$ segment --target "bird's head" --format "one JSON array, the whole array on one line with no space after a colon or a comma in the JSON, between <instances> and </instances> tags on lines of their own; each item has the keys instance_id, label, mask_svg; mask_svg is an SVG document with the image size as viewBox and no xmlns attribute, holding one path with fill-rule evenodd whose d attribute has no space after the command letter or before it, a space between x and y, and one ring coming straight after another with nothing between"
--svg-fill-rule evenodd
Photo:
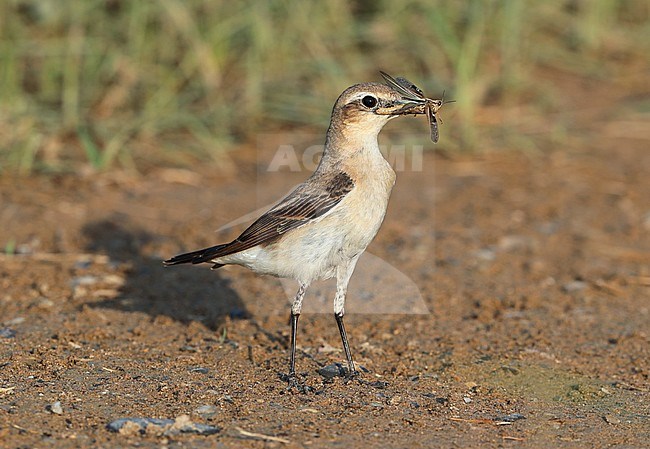
<instances>
[{"instance_id":1,"label":"bird's head","mask_svg":"<svg viewBox=\"0 0 650 449\"><path fill-rule=\"evenodd\" d=\"M377 83L364 83L351 86L340 95L333 108L330 127L330 134L339 134L347 140L355 140L359 138L375 140L382 127L391 119L401 115L424 114L425 98L407 98L391 87Z\"/></svg>"}]
</instances>

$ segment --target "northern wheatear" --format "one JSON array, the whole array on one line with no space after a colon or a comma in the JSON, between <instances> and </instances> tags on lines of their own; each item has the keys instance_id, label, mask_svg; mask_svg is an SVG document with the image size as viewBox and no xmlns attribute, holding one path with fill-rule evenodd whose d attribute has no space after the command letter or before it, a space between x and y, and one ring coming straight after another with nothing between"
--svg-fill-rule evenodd
<instances>
[{"instance_id":1,"label":"northern wheatear","mask_svg":"<svg viewBox=\"0 0 650 449\"><path fill-rule=\"evenodd\" d=\"M313 174L276 205L258 219L237 238L231 242L179 255L165 261L164 265L211 263L215 269L227 264L241 265L261 274L294 279L300 284L291 308L291 346L289 376L295 376L296 333L303 300L307 287L315 280L336 277L337 285L334 301L334 314L339 330L348 366L348 375L356 374L343 320L348 283L358 260L378 231L384 218L396 174L380 152L377 139L379 131L391 119L401 115L430 113L426 99L417 88L401 78L392 85L368 83L354 85L345 90L336 101L332 113L321 161Z\"/></svg>"}]
</instances>

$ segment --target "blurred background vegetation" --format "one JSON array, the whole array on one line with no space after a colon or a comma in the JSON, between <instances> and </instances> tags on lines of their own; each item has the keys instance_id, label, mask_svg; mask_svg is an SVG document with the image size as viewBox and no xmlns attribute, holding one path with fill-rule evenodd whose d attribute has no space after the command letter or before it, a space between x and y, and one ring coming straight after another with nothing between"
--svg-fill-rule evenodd
<instances>
[{"instance_id":1,"label":"blurred background vegetation","mask_svg":"<svg viewBox=\"0 0 650 449\"><path fill-rule=\"evenodd\" d=\"M0 172L73 171L82 166L94 169L127 168L144 171L153 166L190 166L199 162L221 165L233 148L254 144L258 133L287 132L297 129L324 132L334 100L344 88L356 82L379 81L378 69L409 78L430 96L439 97L443 90L458 102L441 111L448 119L443 127L441 145L449 151L480 149L487 135L495 147L501 144L535 148L540 135L561 140L563 123L549 124L545 114L558 109L563 94L550 79L538 76L545 71L557 71L591 79L607 79L632 69L648 77L649 31L649 2L642 0L489 0L481 1L417 0L410 1L378 0L304 2L280 0L264 1L186 0L6 0L0 3ZM425 140L429 132L423 120L404 120L406 127L415 130L419 141ZM523 128L519 126L522 117L535 117Z\"/></svg>"}]
</instances>

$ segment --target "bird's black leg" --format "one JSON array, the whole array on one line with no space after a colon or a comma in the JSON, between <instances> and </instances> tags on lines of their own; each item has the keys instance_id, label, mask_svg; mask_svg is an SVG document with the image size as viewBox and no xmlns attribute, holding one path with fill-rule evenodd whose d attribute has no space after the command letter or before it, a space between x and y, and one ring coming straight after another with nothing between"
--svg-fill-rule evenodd
<instances>
[{"instance_id":1,"label":"bird's black leg","mask_svg":"<svg viewBox=\"0 0 650 449\"><path fill-rule=\"evenodd\" d=\"M343 314L334 313L334 315L338 326L341 338L347 361L349 370L348 376L353 376L357 374L354 365L352 358L347 336L343 320Z\"/></svg>"},{"instance_id":2,"label":"bird's black leg","mask_svg":"<svg viewBox=\"0 0 650 449\"><path fill-rule=\"evenodd\" d=\"M291 377L295 376L295 367L296 345L296 341L298 321L300 314L292 311L290 318L291 325L290 350L290 361L289 376Z\"/></svg>"},{"instance_id":3,"label":"bird's black leg","mask_svg":"<svg viewBox=\"0 0 650 449\"><path fill-rule=\"evenodd\" d=\"M296 387L301 391L305 391L305 387L300 385L297 381L295 366L297 332L298 324L302 303L308 284L304 283L301 283L291 308L290 322L291 326L290 345L290 362L288 375L281 375L281 377L289 382L289 388Z\"/></svg>"}]
</instances>

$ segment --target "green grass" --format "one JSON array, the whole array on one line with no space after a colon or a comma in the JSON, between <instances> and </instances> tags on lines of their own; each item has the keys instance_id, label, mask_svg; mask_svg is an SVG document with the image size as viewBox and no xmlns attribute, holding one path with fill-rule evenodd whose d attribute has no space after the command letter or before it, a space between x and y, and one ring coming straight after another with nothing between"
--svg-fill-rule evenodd
<instances>
[{"instance_id":1,"label":"green grass","mask_svg":"<svg viewBox=\"0 0 650 449\"><path fill-rule=\"evenodd\" d=\"M158 164L183 165L205 161L218 165L224 153L236 143L255 142L256 134L300 126L325 127L333 101L343 88L355 82L379 80L378 69L408 77L430 95L438 97L444 88L456 102L444 115L454 114L448 125L456 135L445 143L451 151L477 147L477 111L486 104L509 106L526 103L543 110L549 96L560 94L530 77L540 68L568 71L584 77L605 76L620 61L647 59L650 44L648 2L606 0L537 2L530 0L441 1L330 1L326 2L190 0L131 1L119 0L11 0L0 3L0 171L73 170L85 164L99 170L120 167L140 168Z\"/></svg>"},{"instance_id":2,"label":"green grass","mask_svg":"<svg viewBox=\"0 0 650 449\"><path fill-rule=\"evenodd\" d=\"M15 254L16 250L16 243L15 239L11 238L6 242L4 250L4 254L10 255Z\"/></svg>"}]
</instances>

